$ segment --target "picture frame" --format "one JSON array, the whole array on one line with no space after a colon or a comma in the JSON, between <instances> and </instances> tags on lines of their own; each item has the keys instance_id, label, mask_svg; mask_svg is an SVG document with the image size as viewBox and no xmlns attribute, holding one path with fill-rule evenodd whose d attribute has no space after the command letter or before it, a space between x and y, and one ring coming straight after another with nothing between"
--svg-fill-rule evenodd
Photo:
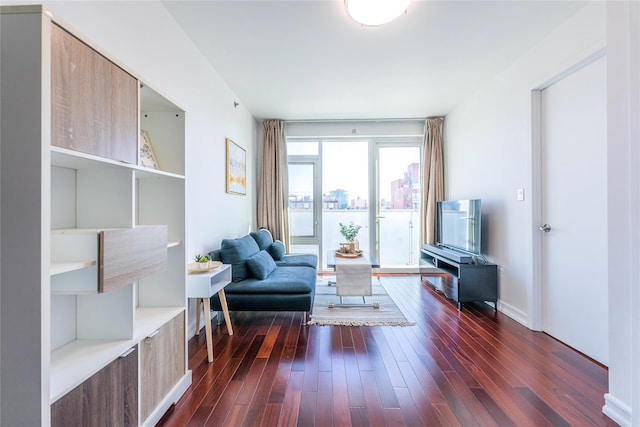
<instances>
[{"instance_id":1,"label":"picture frame","mask_svg":"<svg viewBox=\"0 0 640 427\"><path fill-rule=\"evenodd\" d=\"M150 137L147 131L141 129L140 136L140 144L138 164L141 166L156 169L160 169Z\"/></svg>"},{"instance_id":2,"label":"picture frame","mask_svg":"<svg viewBox=\"0 0 640 427\"><path fill-rule=\"evenodd\" d=\"M226 192L231 194L246 195L246 150L237 144L229 138L226 138Z\"/></svg>"}]
</instances>

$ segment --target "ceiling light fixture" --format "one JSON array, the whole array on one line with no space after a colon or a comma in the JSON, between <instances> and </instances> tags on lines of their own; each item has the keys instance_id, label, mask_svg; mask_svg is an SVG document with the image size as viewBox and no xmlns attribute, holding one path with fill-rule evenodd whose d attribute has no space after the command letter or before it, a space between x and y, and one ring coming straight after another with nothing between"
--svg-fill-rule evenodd
<instances>
[{"instance_id":1,"label":"ceiling light fixture","mask_svg":"<svg viewBox=\"0 0 640 427\"><path fill-rule=\"evenodd\" d=\"M375 26L387 23L395 19L405 12L411 0L345 0L345 7L350 17L360 24L368 26Z\"/></svg>"}]
</instances>

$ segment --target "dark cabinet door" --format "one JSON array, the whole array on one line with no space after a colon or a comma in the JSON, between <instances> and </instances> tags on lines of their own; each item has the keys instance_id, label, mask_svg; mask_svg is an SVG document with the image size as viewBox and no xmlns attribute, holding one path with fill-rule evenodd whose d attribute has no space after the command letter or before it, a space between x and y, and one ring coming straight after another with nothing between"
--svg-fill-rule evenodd
<instances>
[{"instance_id":1,"label":"dark cabinet door","mask_svg":"<svg viewBox=\"0 0 640 427\"><path fill-rule=\"evenodd\" d=\"M138 84L136 79L103 56L60 27L53 25L51 36L51 61L52 145L74 150L132 164L137 164L138 118Z\"/></svg>"},{"instance_id":2,"label":"dark cabinet door","mask_svg":"<svg viewBox=\"0 0 640 427\"><path fill-rule=\"evenodd\" d=\"M102 426L125 427L138 425L138 402L137 383L138 371L137 346L133 348L98 372L67 394L51 405L51 426L71 427L92 426L98 427Z\"/></svg>"}]
</instances>

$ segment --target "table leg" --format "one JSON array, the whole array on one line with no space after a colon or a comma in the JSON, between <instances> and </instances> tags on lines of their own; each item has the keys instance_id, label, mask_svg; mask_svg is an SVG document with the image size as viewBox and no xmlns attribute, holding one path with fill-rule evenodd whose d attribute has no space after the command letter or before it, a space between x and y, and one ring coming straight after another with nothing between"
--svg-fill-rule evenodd
<instances>
[{"instance_id":1,"label":"table leg","mask_svg":"<svg viewBox=\"0 0 640 427\"><path fill-rule=\"evenodd\" d=\"M196 298L196 320L195 331L195 335L199 335L200 328L200 324L201 304L201 298Z\"/></svg>"},{"instance_id":2,"label":"table leg","mask_svg":"<svg viewBox=\"0 0 640 427\"><path fill-rule=\"evenodd\" d=\"M228 332L230 336L233 335L233 331L230 319L226 298L224 291L224 289L220 289L218 292L219 299L223 310L225 321L227 326Z\"/></svg>"},{"instance_id":3,"label":"table leg","mask_svg":"<svg viewBox=\"0 0 640 427\"><path fill-rule=\"evenodd\" d=\"M205 330L206 340L208 355L208 362L213 362L213 355L212 332L211 322L210 307L210 303L209 298L203 298L204 303L205 325Z\"/></svg>"}]
</instances>

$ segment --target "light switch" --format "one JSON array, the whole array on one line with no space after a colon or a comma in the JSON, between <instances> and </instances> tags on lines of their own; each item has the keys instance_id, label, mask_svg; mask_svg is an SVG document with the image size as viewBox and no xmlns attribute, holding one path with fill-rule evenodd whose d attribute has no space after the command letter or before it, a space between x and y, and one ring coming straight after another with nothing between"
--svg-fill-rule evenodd
<instances>
[{"instance_id":1,"label":"light switch","mask_svg":"<svg viewBox=\"0 0 640 427\"><path fill-rule=\"evenodd\" d=\"M524 189L522 188L518 189L517 190L517 200L520 201L524 201Z\"/></svg>"}]
</instances>

